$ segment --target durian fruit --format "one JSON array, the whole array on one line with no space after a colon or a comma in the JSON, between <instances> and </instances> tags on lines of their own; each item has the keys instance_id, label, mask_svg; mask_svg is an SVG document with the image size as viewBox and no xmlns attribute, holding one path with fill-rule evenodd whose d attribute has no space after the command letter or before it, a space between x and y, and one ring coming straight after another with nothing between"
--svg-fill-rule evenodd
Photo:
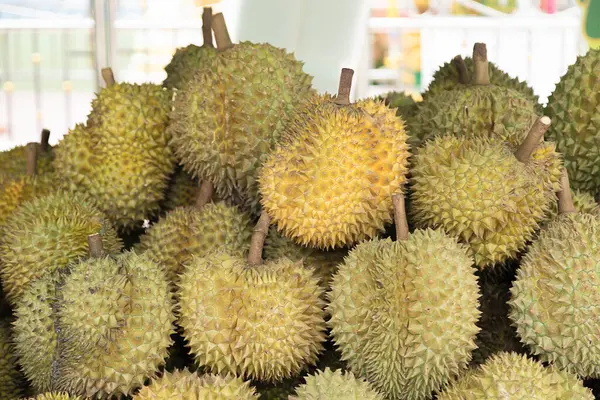
<instances>
[{"instance_id":1,"label":"durian fruit","mask_svg":"<svg viewBox=\"0 0 600 400\"><path fill-rule=\"evenodd\" d=\"M28 400L84 400L82 397L78 396L74 396L70 395L66 392L48 392L50 393L46 393L38 395L38 396L27 399Z\"/></svg>"},{"instance_id":2,"label":"durian fruit","mask_svg":"<svg viewBox=\"0 0 600 400\"><path fill-rule=\"evenodd\" d=\"M559 216L547 225L532 244L523 258L511 291L510 317L522 342L542 361L551 363L557 367L583 377L600 378L600 348L597 333L600 329L600 215L575 212L569 191L568 176L564 174L563 188L559 195Z\"/></svg>"},{"instance_id":3,"label":"durian fruit","mask_svg":"<svg viewBox=\"0 0 600 400\"><path fill-rule=\"evenodd\" d=\"M590 390L584 387L582 382L575 375L552 368L546 368L541 364L516 353L503 352L493 356L484 364L478 368L470 371L438 395L437 400L465 400L496 399L525 400L593 400L594 396Z\"/></svg>"},{"instance_id":4,"label":"durian fruit","mask_svg":"<svg viewBox=\"0 0 600 400\"><path fill-rule=\"evenodd\" d=\"M303 63L296 60L292 54L271 45L245 42L232 45L221 13L213 15L213 27L217 44L217 56L207 59L207 65L177 94L169 128L176 153L186 171L204 183L212 183L217 198L236 202L243 209L257 215L260 209L259 204L257 176L260 168L268 153L274 148L294 110L307 99L312 92L311 85L312 77L302 71Z\"/></svg>"},{"instance_id":5,"label":"durian fruit","mask_svg":"<svg viewBox=\"0 0 600 400\"><path fill-rule=\"evenodd\" d=\"M272 382L291 377L297 374L305 367L315 363L326 336L322 295L323 289L319 287L317 278L302 263L283 258L262 263L261 253L269 225L269 218L266 213L262 213L253 235L249 254L247 259L218 250L202 257L193 256L180 279L179 292L180 324L197 363L215 373L233 373L240 377Z\"/></svg>"},{"instance_id":6,"label":"durian fruit","mask_svg":"<svg viewBox=\"0 0 600 400\"><path fill-rule=\"evenodd\" d=\"M597 78L600 74L600 49L589 49L586 55L578 57L576 61L561 78L548 100L545 113L553 119L553 124L548 133L548 137L557 143L557 148L564 156L566 166L574 189L596 193L600 187L600 98L598 94L600 90L600 82Z\"/></svg>"},{"instance_id":7,"label":"durian fruit","mask_svg":"<svg viewBox=\"0 0 600 400\"><path fill-rule=\"evenodd\" d=\"M183 170L181 166L178 166L171 177L161 208L165 212L171 211L178 207L187 206L193 206L196 201L200 187L197 181L193 179L190 175Z\"/></svg>"},{"instance_id":8,"label":"durian fruit","mask_svg":"<svg viewBox=\"0 0 600 400\"><path fill-rule=\"evenodd\" d=\"M383 100L386 105L391 108L396 110L396 115L401 117L405 120L415 115L418 111L418 104L415 100L413 96L404 92L400 92L392 91L387 93L376 98L378 100Z\"/></svg>"},{"instance_id":9,"label":"durian fruit","mask_svg":"<svg viewBox=\"0 0 600 400\"><path fill-rule=\"evenodd\" d=\"M26 383L23 374L20 370L18 364L18 359L15 351L10 324L8 320L0 320L0 399L12 400L17 399L24 395L24 390Z\"/></svg>"},{"instance_id":10,"label":"durian fruit","mask_svg":"<svg viewBox=\"0 0 600 400\"><path fill-rule=\"evenodd\" d=\"M169 89L184 89L197 72L207 67L210 63L210 59L216 56L216 52L213 43L211 23L212 17L212 7L205 7L203 11L203 36L204 42L202 46L198 46L191 44L185 47L177 49L170 62L165 68L168 77L163 81L163 86Z\"/></svg>"},{"instance_id":11,"label":"durian fruit","mask_svg":"<svg viewBox=\"0 0 600 400\"><path fill-rule=\"evenodd\" d=\"M297 388L295 396L290 396L289 400L384 400L384 397L371 387L369 383L362 379L356 378L352 372L343 372L340 370L333 370L327 368L323 371L317 371L314 375L310 375L305 378L305 383Z\"/></svg>"},{"instance_id":12,"label":"durian fruit","mask_svg":"<svg viewBox=\"0 0 600 400\"><path fill-rule=\"evenodd\" d=\"M357 245L349 254L334 276L327 309L331 316L329 322L333 339L352 372L368 381L388 400L411 400L430 399L432 392L438 390L465 370L476 346L474 341L479 329L476 324L480 314L478 308L479 290L472 259L466 247L440 230L417 230L409 235L402 195L394 195L395 216L398 241L377 239Z\"/></svg>"},{"instance_id":13,"label":"durian fruit","mask_svg":"<svg viewBox=\"0 0 600 400\"><path fill-rule=\"evenodd\" d=\"M141 389L133 398L133 400L237 400L250 400L259 398L254 389L249 382L231 375L222 376L211 374L200 375L184 370L171 373L166 373L161 377L152 381L149 385Z\"/></svg>"},{"instance_id":14,"label":"durian fruit","mask_svg":"<svg viewBox=\"0 0 600 400\"><path fill-rule=\"evenodd\" d=\"M294 121L287 126L285 139L265 162L259 179L262 205L282 234L302 245L324 249L343 247L371 238L384 231L385 224L392 221L392 209L391 194L406 181L409 154L404 123L383 102L369 99L349 104L349 100L353 71L343 68L341 77L338 96L323 95L317 96L294 116Z\"/></svg>"},{"instance_id":15,"label":"durian fruit","mask_svg":"<svg viewBox=\"0 0 600 400\"><path fill-rule=\"evenodd\" d=\"M556 187L553 176L535 157L535 149L550 123L548 117L542 117L534 124L526 138L516 151L500 138L469 136L443 136L432 139L417 152L413 161L412 178L411 210L412 219L418 228L441 229L469 246L479 268L499 267L522 251L550 209Z\"/></svg>"},{"instance_id":16,"label":"durian fruit","mask_svg":"<svg viewBox=\"0 0 600 400\"><path fill-rule=\"evenodd\" d=\"M81 196L69 193L57 192L50 195L37 198L24 204L7 218L0 231L0 275L2 279L3 289L9 302L13 305L29 283L38 278L86 255L88 250L87 235L102 231L107 252L118 252L123 246L114 229L102 213Z\"/></svg>"},{"instance_id":17,"label":"durian fruit","mask_svg":"<svg viewBox=\"0 0 600 400\"><path fill-rule=\"evenodd\" d=\"M29 169L27 163L31 156L31 143L24 146L17 146L9 150L0 152L0 181L7 179L15 179L25 176ZM43 129L41 134L40 151L36 154L37 158L36 162L37 174L42 175L53 171L52 164L53 154L52 149L49 145L50 130Z\"/></svg>"},{"instance_id":18,"label":"durian fruit","mask_svg":"<svg viewBox=\"0 0 600 400\"><path fill-rule=\"evenodd\" d=\"M577 212L582 213L594 213L598 212L600 208L593 195L588 192L580 191L576 189L571 192L573 204ZM555 201L552 205L552 207L549 215L549 219L557 218L558 212L558 203Z\"/></svg>"},{"instance_id":19,"label":"durian fruit","mask_svg":"<svg viewBox=\"0 0 600 400\"><path fill-rule=\"evenodd\" d=\"M62 139L55 153L54 167L61 177L66 188L83 194L108 216L119 230L126 232L142 226L142 221L158 214L168 184L168 180L175 167L174 153L169 145L170 135L166 132L168 114L171 109L171 91L154 84L115 83L110 69L104 69L104 75L108 85L100 91L92 102L92 109L86 125L78 124Z\"/></svg>"}]
</instances>

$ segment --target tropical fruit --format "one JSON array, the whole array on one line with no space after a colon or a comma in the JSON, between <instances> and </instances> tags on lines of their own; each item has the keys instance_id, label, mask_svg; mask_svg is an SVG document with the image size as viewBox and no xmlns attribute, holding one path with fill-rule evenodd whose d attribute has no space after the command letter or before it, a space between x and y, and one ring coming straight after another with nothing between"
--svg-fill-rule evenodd
<instances>
[{"instance_id":1,"label":"tropical fruit","mask_svg":"<svg viewBox=\"0 0 600 400\"><path fill-rule=\"evenodd\" d=\"M84 400L82 397L78 396L72 396L65 392L50 392L42 394L41 394L35 397L27 399L28 400Z\"/></svg>"},{"instance_id":2,"label":"tropical fruit","mask_svg":"<svg viewBox=\"0 0 600 400\"><path fill-rule=\"evenodd\" d=\"M401 117L405 120L408 118L413 116L418 110L418 104L415 100L413 96L404 92L400 92L392 91L380 96L375 99L379 100L383 100L386 105L391 108L396 110L396 115Z\"/></svg>"},{"instance_id":3,"label":"tropical fruit","mask_svg":"<svg viewBox=\"0 0 600 400\"><path fill-rule=\"evenodd\" d=\"M193 206L197 198L200 187L197 181L192 178L189 174L184 171L179 165L171 176L164 200L162 203L161 209L166 212L170 211L178 207L187 206Z\"/></svg>"},{"instance_id":4,"label":"tropical fruit","mask_svg":"<svg viewBox=\"0 0 600 400\"><path fill-rule=\"evenodd\" d=\"M15 351L10 324L9 320L0 320L0 398L9 400L18 399L23 396L26 383L23 375L18 366L18 359Z\"/></svg>"},{"instance_id":5,"label":"tropical fruit","mask_svg":"<svg viewBox=\"0 0 600 400\"><path fill-rule=\"evenodd\" d=\"M305 383L299 386L296 390L295 396L289 396L290 400L384 400L384 397L372 388L369 383L362 379L356 378L352 372L343 372L340 370L333 370L327 368L323 371L317 371L314 375L310 375L305 378Z\"/></svg>"},{"instance_id":6,"label":"tropical fruit","mask_svg":"<svg viewBox=\"0 0 600 400\"><path fill-rule=\"evenodd\" d=\"M22 177L26 175L28 171L27 163L31 154L31 148L36 146L37 154L33 157L36 161L36 175L43 175L53 171L52 163L53 153L48 143L50 131L44 128L41 135L41 142L38 144L29 143L24 146L17 146L9 150L0 152L0 181L7 179L14 179Z\"/></svg>"}]
</instances>

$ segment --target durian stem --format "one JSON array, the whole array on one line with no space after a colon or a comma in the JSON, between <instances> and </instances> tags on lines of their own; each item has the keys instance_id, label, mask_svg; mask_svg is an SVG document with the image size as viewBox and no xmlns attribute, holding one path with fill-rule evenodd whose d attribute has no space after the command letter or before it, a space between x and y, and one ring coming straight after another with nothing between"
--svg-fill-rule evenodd
<instances>
[{"instance_id":1,"label":"durian stem","mask_svg":"<svg viewBox=\"0 0 600 400\"><path fill-rule=\"evenodd\" d=\"M213 184L209 181L204 181L201 185L197 196L195 205L197 209L200 209L210 202L212 198L214 192L214 188Z\"/></svg>"},{"instance_id":2,"label":"durian stem","mask_svg":"<svg viewBox=\"0 0 600 400\"><path fill-rule=\"evenodd\" d=\"M262 265L262 253L265 239L268 233L270 222L270 218L268 214L263 211L256 226L255 226L251 240L249 252L247 260L249 265L253 266Z\"/></svg>"},{"instance_id":3,"label":"durian stem","mask_svg":"<svg viewBox=\"0 0 600 400\"><path fill-rule=\"evenodd\" d=\"M477 85L488 85L490 84L486 44L484 43L475 43L473 50L474 75L471 83Z\"/></svg>"},{"instance_id":4,"label":"durian stem","mask_svg":"<svg viewBox=\"0 0 600 400\"><path fill-rule=\"evenodd\" d=\"M523 163L527 163L529 160L536 147L548 129L551 123L551 119L546 116L542 116L535 121L528 134L515 153L516 158Z\"/></svg>"},{"instance_id":5,"label":"durian stem","mask_svg":"<svg viewBox=\"0 0 600 400\"><path fill-rule=\"evenodd\" d=\"M564 167L562 170L560 185L561 183L561 190L557 193L558 199L558 214L575 213L576 211L570 189L570 185L567 171Z\"/></svg>"},{"instance_id":6,"label":"durian stem","mask_svg":"<svg viewBox=\"0 0 600 400\"><path fill-rule=\"evenodd\" d=\"M203 31L203 45L206 47L214 48L212 33L212 7L205 7L203 10L203 17L202 15L203 25L202 29Z\"/></svg>"},{"instance_id":7,"label":"durian stem","mask_svg":"<svg viewBox=\"0 0 600 400\"><path fill-rule=\"evenodd\" d=\"M346 105L350 104L350 94L352 86L352 81L354 70L347 68L343 68L341 72L340 80L339 84L338 93L336 98L335 103L339 105Z\"/></svg>"},{"instance_id":8,"label":"durian stem","mask_svg":"<svg viewBox=\"0 0 600 400\"><path fill-rule=\"evenodd\" d=\"M49 149L49 143L50 131L47 129L43 129L41 135L41 145L40 149L42 153L46 153Z\"/></svg>"},{"instance_id":9,"label":"durian stem","mask_svg":"<svg viewBox=\"0 0 600 400\"><path fill-rule=\"evenodd\" d=\"M103 244L101 234L97 233L88 236L89 256L91 258L98 258L102 257L104 249L103 248Z\"/></svg>"},{"instance_id":10,"label":"durian stem","mask_svg":"<svg viewBox=\"0 0 600 400\"><path fill-rule=\"evenodd\" d=\"M455 57L452 61L452 62L456 69L458 73L459 77L459 83L464 84L468 84L469 80L469 75L466 64L465 63L462 57L460 55Z\"/></svg>"},{"instance_id":11,"label":"durian stem","mask_svg":"<svg viewBox=\"0 0 600 400\"><path fill-rule=\"evenodd\" d=\"M394 194L392 197L393 206L394 210L394 219L396 230L396 240L399 241L403 240L407 240L409 235L409 231L406 214L405 207L405 200L403 194Z\"/></svg>"},{"instance_id":12,"label":"durian stem","mask_svg":"<svg viewBox=\"0 0 600 400\"><path fill-rule=\"evenodd\" d=\"M214 32L216 42L218 50L225 50L233 47L233 43L230 38L224 17L222 13L217 13L212 16L212 29Z\"/></svg>"},{"instance_id":13,"label":"durian stem","mask_svg":"<svg viewBox=\"0 0 600 400\"><path fill-rule=\"evenodd\" d=\"M104 81L107 87L114 85L116 83L112 69L113 68L107 67L109 68L102 68L101 73Z\"/></svg>"},{"instance_id":14,"label":"durian stem","mask_svg":"<svg viewBox=\"0 0 600 400\"><path fill-rule=\"evenodd\" d=\"M37 167L38 147L38 143L32 142L27 144L26 149L26 174L29 176L35 176L37 172Z\"/></svg>"}]
</instances>

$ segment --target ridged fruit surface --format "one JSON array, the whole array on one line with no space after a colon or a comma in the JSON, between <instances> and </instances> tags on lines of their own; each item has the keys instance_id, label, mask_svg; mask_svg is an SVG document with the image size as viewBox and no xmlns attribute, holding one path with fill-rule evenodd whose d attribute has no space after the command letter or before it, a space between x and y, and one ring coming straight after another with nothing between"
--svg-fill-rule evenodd
<instances>
[{"instance_id":1,"label":"ridged fruit surface","mask_svg":"<svg viewBox=\"0 0 600 400\"><path fill-rule=\"evenodd\" d=\"M311 92L312 77L302 71L303 64L295 59L293 55L271 45L241 42L210 59L210 63L202 73L197 74L187 87L177 93L169 129L177 155L186 170L200 181L213 183L217 198L236 202L245 210L258 214L260 209L257 178L260 167L281 136L284 127L295 108L303 102Z\"/></svg>"},{"instance_id":2,"label":"ridged fruit surface","mask_svg":"<svg viewBox=\"0 0 600 400\"><path fill-rule=\"evenodd\" d=\"M429 399L432 392L438 390L465 370L471 358L471 353L476 347L474 341L479 329L476 324L481 313L478 309L479 289L472 258L467 254L467 248L440 231L416 230L407 240L396 242L378 239L360 244L351 251L334 276L327 309L331 315L329 323L334 341L351 370L368 381L389 400L412 400Z\"/></svg>"},{"instance_id":3,"label":"ridged fruit surface","mask_svg":"<svg viewBox=\"0 0 600 400\"><path fill-rule=\"evenodd\" d=\"M24 390L26 383L23 375L19 368L17 355L15 351L10 322L6 320L0 320L0 399L13 400L18 399L24 394Z\"/></svg>"},{"instance_id":4,"label":"ridged fruit surface","mask_svg":"<svg viewBox=\"0 0 600 400\"><path fill-rule=\"evenodd\" d=\"M544 362L550 362L560 369L564 369L583 377L600 377L600 343L597 333L600 329L600 216L580 213L573 213L559 216L540 232L539 236L533 243L524 257L511 291L512 295L510 302L510 317L522 342Z\"/></svg>"},{"instance_id":5,"label":"ridged fruit surface","mask_svg":"<svg viewBox=\"0 0 600 400\"><path fill-rule=\"evenodd\" d=\"M180 324L184 330L184 335L199 365L208 367L214 373L233 373L239 376L258 380L273 381L290 377L300 372L304 367L315 363L325 338L324 303L321 297L323 291L311 271L300 264L284 258L254 267L248 265L244 259L217 252L202 258L195 256L187 266L180 283Z\"/></svg>"},{"instance_id":6,"label":"ridged fruit surface","mask_svg":"<svg viewBox=\"0 0 600 400\"><path fill-rule=\"evenodd\" d=\"M193 206L196 201L200 187L200 184L180 167L178 167L171 177L169 183L162 205L162 210L167 212L182 206Z\"/></svg>"},{"instance_id":7,"label":"ridged fruit surface","mask_svg":"<svg viewBox=\"0 0 600 400\"><path fill-rule=\"evenodd\" d=\"M26 175L27 167L27 146L16 146L15 148L0 152L0 182L4 179L16 179ZM43 152L39 151L39 145L36 168L36 173L39 175L44 175L53 172L52 159L53 161L53 151Z\"/></svg>"},{"instance_id":8,"label":"ridged fruit surface","mask_svg":"<svg viewBox=\"0 0 600 400\"><path fill-rule=\"evenodd\" d=\"M172 89L184 89L197 72L202 70L210 64L210 58L215 57L216 53L216 48L191 44L177 49L171 60L164 69L167 74L167 78L163 81L163 86Z\"/></svg>"},{"instance_id":9,"label":"ridged fruit surface","mask_svg":"<svg viewBox=\"0 0 600 400\"><path fill-rule=\"evenodd\" d=\"M317 371L314 375L310 375L305 378L305 383L298 387L294 396L290 396L290 400L384 400L384 397L372 388L369 383L360 378L356 378L352 372L343 372L340 370L331 371L328 367L323 371Z\"/></svg>"},{"instance_id":10,"label":"ridged fruit surface","mask_svg":"<svg viewBox=\"0 0 600 400\"><path fill-rule=\"evenodd\" d=\"M571 193L573 202L575 207L576 211L580 213L585 213L592 214L600 211L600 208L593 195L590 194L590 193L577 190L573 190ZM553 202L551 210L548 219L550 221L558 216L558 202Z\"/></svg>"},{"instance_id":11,"label":"ridged fruit surface","mask_svg":"<svg viewBox=\"0 0 600 400\"><path fill-rule=\"evenodd\" d=\"M35 198L47 195L53 192L57 185L56 176L51 173L34 177L24 176L12 179L8 178L4 179L0 178L0 226L4 223L10 214L11 214L22 204Z\"/></svg>"},{"instance_id":12,"label":"ridged fruit surface","mask_svg":"<svg viewBox=\"0 0 600 400\"><path fill-rule=\"evenodd\" d=\"M438 400L471 400L494 399L527 400L593 400L594 396L590 390L584 387L582 382L574 375L551 368L545 368L542 364L515 353L500 353L493 356L484 364L478 368L470 371L438 396Z\"/></svg>"},{"instance_id":13,"label":"ridged fruit surface","mask_svg":"<svg viewBox=\"0 0 600 400\"><path fill-rule=\"evenodd\" d=\"M392 196L406 180L409 153L403 121L380 101L369 99L345 106L337 105L329 94L315 97L294 118L287 128L285 137L278 148L266 160L259 179L262 205L282 234L302 245L324 249L341 247L359 242L373 237L384 230L384 225L392 221Z\"/></svg>"},{"instance_id":14,"label":"ridged fruit surface","mask_svg":"<svg viewBox=\"0 0 600 400\"><path fill-rule=\"evenodd\" d=\"M42 394L41 394L35 397L27 399L28 400L84 400L82 397L78 396L72 396L65 392L50 392Z\"/></svg>"}]
</instances>

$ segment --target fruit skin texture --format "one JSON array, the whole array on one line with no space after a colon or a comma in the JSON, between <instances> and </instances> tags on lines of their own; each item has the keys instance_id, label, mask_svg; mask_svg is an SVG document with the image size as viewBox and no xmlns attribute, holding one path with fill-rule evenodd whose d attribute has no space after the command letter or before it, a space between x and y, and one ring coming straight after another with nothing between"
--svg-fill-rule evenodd
<instances>
[{"instance_id":1,"label":"fruit skin texture","mask_svg":"<svg viewBox=\"0 0 600 400\"><path fill-rule=\"evenodd\" d=\"M239 211L237 207L228 206L222 203L208 203L200 210L190 207L181 207L173 210L151 227L147 231L141 238L138 248L139 252L146 252L157 262L166 267L170 282L177 282L183 270L183 264L191 260L192 255L203 256L216 249L221 249L230 253L243 256L248 252L252 231L251 220L247 214Z\"/></svg>"},{"instance_id":2,"label":"fruit skin texture","mask_svg":"<svg viewBox=\"0 0 600 400\"><path fill-rule=\"evenodd\" d=\"M320 297L323 291L309 269L288 259L281 259L253 267L249 266L244 259L216 251L203 258L193 257L181 278L180 287L180 324L184 330L184 335L199 366L208 366L213 373L232 373L257 380L274 381L290 377L300 372L304 367L315 363L325 337L324 302Z\"/></svg>"},{"instance_id":3,"label":"fruit skin texture","mask_svg":"<svg viewBox=\"0 0 600 400\"><path fill-rule=\"evenodd\" d=\"M82 197L74 194L58 192L48 196L38 198L25 204L7 218L0 234L0 274L2 278L3 288L10 303L14 304L29 282L87 255L88 249L87 235L101 233L105 250L109 252L119 252L123 245L105 216Z\"/></svg>"},{"instance_id":4,"label":"fruit skin texture","mask_svg":"<svg viewBox=\"0 0 600 400\"><path fill-rule=\"evenodd\" d=\"M190 81L187 87L177 93L172 119L169 130L173 137L172 141L177 155L187 172L200 181L210 181L215 186L215 193L218 198L235 202L246 210L258 215L260 209L257 178L260 168L268 153L273 149L294 109L306 100L311 92L312 77L302 71L303 63L298 61L289 53L268 44L257 44L242 42L210 59L210 64Z\"/></svg>"},{"instance_id":5,"label":"fruit skin texture","mask_svg":"<svg viewBox=\"0 0 600 400\"><path fill-rule=\"evenodd\" d=\"M350 370L368 381L389 400L411 400L428 399L432 391L439 390L442 386L465 370L475 347L474 339L479 330L476 324L480 314L478 307L479 291L472 258L468 256L466 247L440 231L416 230L406 241L394 242L389 239L377 239L359 244L350 253L334 276L327 309L331 315L332 336Z\"/></svg>"},{"instance_id":6,"label":"fruit skin texture","mask_svg":"<svg viewBox=\"0 0 600 400\"><path fill-rule=\"evenodd\" d=\"M580 213L586 213L591 214L600 211L600 207L594 198L590 193L577 190L574 190L570 193L572 194L572 198L576 211ZM549 221L558 216L558 203L557 201L552 204L552 206L549 217Z\"/></svg>"},{"instance_id":7,"label":"fruit skin texture","mask_svg":"<svg viewBox=\"0 0 600 400\"><path fill-rule=\"evenodd\" d=\"M92 103L92 111L89 116L87 126L79 124L64 137L55 153L54 167L62 178L67 189L83 193L101 209L121 231L129 231L140 226L144 219L148 219L158 213L168 184L168 179L175 167L174 153L169 145L170 136L166 131L172 96L170 91L154 84L133 84L121 83L102 89Z\"/></svg>"},{"instance_id":8,"label":"fruit skin texture","mask_svg":"<svg viewBox=\"0 0 600 400\"><path fill-rule=\"evenodd\" d=\"M560 80L548 100L545 112L553 121L546 135L550 139L556 142L558 150L564 155L565 165L569 174L570 183L572 188L595 193L600 186L600 135L600 82L597 78L600 73L600 49L590 49L586 55L578 57L575 63L569 67L566 73Z\"/></svg>"},{"instance_id":9,"label":"fruit skin texture","mask_svg":"<svg viewBox=\"0 0 600 400\"><path fill-rule=\"evenodd\" d=\"M600 216L579 213L561 215L540 232L539 236L533 243L524 257L511 291L512 295L510 302L510 317L523 343L544 362L549 362L560 368L583 377L600 378L600 352L598 348L597 333L600 328L599 318L600 312L599 278L600 268Z\"/></svg>"},{"instance_id":10,"label":"fruit skin texture","mask_svg":"<svg viewBox=\"0 0 600 400\"><path fill-rule=\"evenodd\" d=\"M259 398L254 388L250 386L250 383L232 375L221 376L212 374L198 375L187 370L181 371L177 370L172 373L166 373L160 378L153 380L150 385L145 387L133 397L133 400L202 400L206 399L215 400L250 400Z\"/></svg>"},{"instance_id":11,"label":"fruit skin texture","mask_svg":"<svg viewBox=\"0 0 600 400\"><path fill-rule=\"evenodd\" d=\"M8 400L17 399L21 397L24 393L23 389L26 385L24 377L18 366L18 359L15 351L10 325L8 321L0 320L0 398Z\"/></svg>"},{"instance_id":12,"label":"fruit skin texture","mask_svg":"<svg viewBox=\"0 0 600 400\"><path fill-rule=\"evenodd\" d=\"M493 356L479 368L470 371L438 396L438 400L472 400L495 399L528 400L593 400L594 396L591 391L583 386L576 376L553 368L544 368L542 364L518 354L503 352Z\"/></svg>"},{"instance_id":13,"label":"fruit skin texture","mask_svg":"<svg viewBox=\"0 0 600 400\"><path fill-rule=\"evenodd\" d=\"M175 53L169 63L165 68L168 77L163 81L163 86L170 89L182 89L194 76L194 74L203 69L210 64L209 59L216 56L216 48L191 44L181 48L177 48Z\"/></svg>"},{"instance_id":14,"label":"fruit skin texture","mask_svg":"<svg viewBox=\"0 0 600 400\"><path fill-rule=\"evenodd\" d=\"M17 146L9 150L0 152L0 181L7 179L15 179L20 178L26 175L27 167L27 146ZM38 147L38 152L36 174L39 175L44 175L53 172L52 159L53 161L53 151L43 152L39 151L39 145Z\"/></svg>"},{"instance_id":15,"label":"fruit skin texture","mask_svg":"<svg viewBox=\"0 0 600 400\"><path fill-rule=\"evenodd\" d=\"M436 138L426 144L415 156L412 177L411 217L418 228L439 228L469 245L477 266L481 268L493 267L516 256L524 247L550 209L551 202L555 199L553 181L548 179L547 172L534 161L525 164L518 161L508 146L500 139L446 136Z\"/></svg>"},{"instance_id":16,"label":"fruit skin texture","mask_svg":"<svg viewBox=\"0 0 600 400\"><path fill-rule=\"evenodd\" d=\"M24 176L13 179L8 178L4 179L0 178L0 225L2 225L11 214L22 204L35 198L44 196L52 193L55 189L57 183L55 174L49 173L47 174L34 177Z\"/></svg>"},{"instance_id":17,"label":"fruit skin texture","mask_svg":"<svg viewBox=\"0 0 600 400\"><path fill-rule=\"evenodd\" d=\"M261 204L283 235L302 245L323 249L343 247L371 238L384 230L384 225L392 221L392 196L406 180L409 153L403 121L381 102L371 99L363 100L348 106L340 106L334 103L332 95L326 95L316 96L295 116L278 148L267 158L260 176Z\"/></svg>"},{"instance_id":18,"label":"fruit skin texture","mask_svg":"<svg viewBox=\"0 0 600 400\"><path fill-rule=\"evenodd\" d=\"M27 399L28 400L84 400L82 397L78 396L72 396L65 392L60 393L58 392L54 392L50 393L51 392L47 393L41 394L36 397Z\"/></svg>"},{"instance_id":19,"label":"fruit skin texture","mask_svg":"<svg viewBox=\"0 0 600 400\"><path fill-rule=\"evenodd\" d=\"M195 204L200 187L199 183L196 181L179 166L171 177L165 196L164 200L161 207L163 211L167 212L181 206L192 206Z\"/></svg>"},{"instance_id":20,"label":"fruit skin texture","mask_svg":"<svg viewBox=\"0 0 600 400\"><path fill-rule=\"evenodd\" d=\"M371 387L366 381L356 378L352 372L343 372L339 369L332 372L328 367L323 371L317 371L314 375L310 375L305 378L306 383L298 387L295 396L290 396L290 400L384 400L384 397L374 390Z\"/></svg>"}]
</instances>

